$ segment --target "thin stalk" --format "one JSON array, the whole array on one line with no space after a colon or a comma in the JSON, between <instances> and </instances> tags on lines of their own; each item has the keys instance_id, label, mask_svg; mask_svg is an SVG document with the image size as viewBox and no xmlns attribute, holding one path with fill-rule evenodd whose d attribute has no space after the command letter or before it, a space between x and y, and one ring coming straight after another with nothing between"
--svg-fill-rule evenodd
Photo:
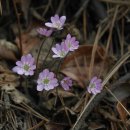
<instances>
[{"instance_id":1,"label":"thin stalk","mask_svg":"<svg viewBox=\"0 0 130 130\"><path fill-rule=\"evenodd\" d=\"M27 86L28 88L28 78L27 77L23 78L25 79L25 84L24 89L25 93L27 96L28 98L29 96L29 94Z\"/></svg>"},{"instance_id":2,"label":"thin stalk","mask_svg":"<svg viewBox=\"0 0 130 130\"><path fill-rule=\"evenodd\" d=\"M2 7L1 0L0 1L0 13L2 16Z\"/></svg>"},{"instance_id":3,"label":"thin stalk","mask_svg":"<svg viewBox=\"0 0 130 130\"><path fill-rule=\"evenodd\" d=\"M26 103L22 102L20 105L27 109L29 111L33 114L36 114L34 115L46 121L46 122L50 121L45 117L43 116L32 108L33 107L28 106Z\"/></svg>"},{"instance_id":4,"label":"thin stalk","mask_svg":"<svg viewBox=\"0 0 130 130\"><path fill-rule=\"evenodd\" d=\"M23 55L22 42L21 29L20 18L20 14L18 12L16 5L16 1L14 0L12 0L13 2L14 7L16 15L18 27L19 41L20 46L19 44L20 48L20 55L22 56Z\"/></svg>"},{"instance_id":5,"label":"thin stalk","mask_svg":"<svg viewBox=\"0 0 130 130\"><path fill-rule=\"evenodd\" d=\"M56 60L47 68L53 68L53 67L57 62L57 60Z\"/></svg>"},{"instance_id":6,"label":"thin stalk","mask_svg":"<svg viewBox=\"0 0 130 130\"><path fill-rule=\"evenodd\" d=\"M62 61L62 60L61 58L57 67L56 76L57 80L58 79L58 75ZM56 105L58 94L59 96L58 91L58 87L56 87L56 93L57 97L56 95L55 105ZM59 79L58 81L59 85L60 85Z\"/></svg>"},{"instance_id":7,"label":"thin stalk","mask_svg":"<svg viewBox=\"0 0 130 130\"><path fill-rule=\"evenodd\" d=\"M53 44L55 40L53 39L52 43L46 56L43 61L43 65L45 63L49 55L52 48Z\"/></svg>"},{"instance_id":8,"label":"thin stalk","mask_svg":"<svg viewBox=\"0 0 130 130\"><path fill-rule=\"evenodd\" d=\"M39 49L36 62L36 73L37 75L38 67L38 63L41 51L42 48L45 42L46 38L44 38L39 48Z\"/></svg>"},{"instance_id":9,"label":"thin stalk","mask_svg":"<svg viewBox=\"0 0 130 130\"><path fill-rule=\"evenodd\" d=\"M65 112L70 126L72 126L72 123L67 110L66 109L64 101L62 96L59 96L61 102Z\"/></svg>"},{"instance_id":10,"label":"thin stalk","mask_svg":"<svg viewBox=\"0 0 130 130\"><path fill-rule=\"evenodd\" d=\"M129 112L119 100L112 92L108 87L104 86L107 91L113 96L122 107L126 112L130 117L130 113Z\"/></svg>"},{"instance_id":11,"label":"thin stalk","mask_svg":"<svg viewBox=\"0 0 130 130\"><path fill-rule=\"evenodd\" d=\"M65 111L66 115L68 119L69 125L72 126L72 123L69 117L68 111L66 110L65 105L63 98L63 97L58 94L58 86L56 89L56 95L57 95L55 103L56 105L57 98L58 96L60 100ZM61 59L57 67L56 75L57 79L58 79L58 75L62 62L64 59L65 58ZM59 79L58 81L59 82L59 86L60 84Z\"/></svg>"}]
</instances>

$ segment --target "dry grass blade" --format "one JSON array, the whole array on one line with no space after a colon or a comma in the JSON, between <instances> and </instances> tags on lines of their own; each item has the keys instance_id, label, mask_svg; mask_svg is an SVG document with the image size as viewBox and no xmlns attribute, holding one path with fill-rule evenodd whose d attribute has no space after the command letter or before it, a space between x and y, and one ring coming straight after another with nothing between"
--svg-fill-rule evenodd
<instances>
[{"instance_id":1,"label":"dry grass blade","mask_svg":"<svg viewBox=\"0 0 130 130\"><path fill-rule=\"evenodd\" d=\"M83 122L81 122L84 121L86 117L90 112L91 111L87 111L88 107L92 108L94 108L90 106L93 106L93 102L97 95L93 95L92 97L87 104L84 109L81 113L76 122L72 128L71 130L79 130L81 127ZM130 52L127 52L126 54L121 57L121 58L115 65L110 72L110 74L109 72L102 84L103 87L115 73L121 66L130 56ZM81 121L79 120L83 120Z\"/></svg>"},{"instance_id":2,"label":"dry grass blade","mask_svg":"<svg viewBox=\"0 0 130 130\"><path fill-rule=\"evenodd\" d=\"M93 47L91 59L90 64L89 75L89 79L90 79L92 74L94 63L95 56L96 52L99 39L99 35L101 31L101 25L98 29L98 30L95 40Z\"/></svg>"},{"instance_id":3,"label":"dry grass blade","mask_svg":"<svg viewBox=\"0 0 130 130\"><path fill-rule=\"evenodd\" d=\"M2 16L2 7L1 0L0 1L0 12Z\"/></svg>"},{"instance_id":4,"label":"dry grass blade","mask_svg":"<svg viewBox=\"0 0 130 130\"><path fill-rule=\"evenodd\" d=\"M89 0L88 0L84 1L84 2L80 8L79 9L74 16L75 19L77 20L79 17L81 13L86 7L89 2Z\"/></svg>"},{"instance_id":5,"label":"dry grass blade","mask_svg":"<svg viewBox=\"0 0 130 130\"><path fill-rule=\"evenodd\" d=\"M116 21L118 21L128 13L129 9L130 8L125 8L121 6L120 5L120 9L118 5L117 7L118 7L118 11L116 13L117 8L115 11L115 7L111 9L109 9L107 18L106 18L101 22L102 28L102 30L99 37L99 40L110 27L111 29L112 22L113 22L114 25L114 20L115 22L113 14L114 15L116 16ZM111 20L112 18L112 21Z\"/></svg>"},{"instance_id":6,"label":"dry grass blade","mask_svg":"<svg viewBox=\"0 0 130 130\"><path fill-rule=\"evenodd\" d=\"M102 84L103 87L109 80L113 75L114 73L115 75L115 73L121 66L130 56L130 51L128 52L121 57L120 59L115 65L110 72L110 74L109 72Z\"/></svg>"},{"instance_id":7,"label":"dry grass blade","mask_svg":"<svg viewBox=\"0 0 130 130\"><path fill-rule=\"evenodd\" d=\"M104 86L107 90L118 102L127 113L130 117L130 113L129 112L124 106L118 99L112 92L108 87Z\"/></svg>"},{"instance_id":8,"label":"dry grass blade","mask_svg":"<svg viewBox=\"0 0 130 130\"><path fill-rule=\"evenodd\" d=\"M43 125L44 121L40 121L39 123L32 127L27 130L34 130L38 128Z\"/></svg>"},{"instance_id":9,"label":"dry grass blade","mask_svg":"<svg viewBox=\"0 0 130 130\"><path fill-rule=\"evenodd\" d=\"M100 0L98 1L105 2L113 4L121 4L128 5L129 7L130 3L129 1L126 1L122 0L124 1L120 0Z\"/></svg>"},{"instance_id":10,"label":"dry grass blade","mask_svg":"<svg viewBox=\"0 0 130 130\"><path fill-rule=\"evenodd\" d=\"M33 113L33 115L34 115L42 119L47 122L50 121L45 117L43 116L32 108L26 104L24 103L19 104L26 109Z\"/></svg>"},{"instance_id":11,"label":"dry grass blade","mask_svg":"<svg viewBox=\"0 0 130 130\"><path fill-rule=\"evenodd\" d=\"M110 29L108 38L107 43L106 49L105 52L104 59L106 59L108 52L108 50L110 46L110 44L112 40L111 37L112 39L112 33L115 21L116 21L117 13L118 15L118 10L119 6L116 6L115 12L112 20ZM103 62L100 73L100 76L102 74L103 70L102 68L104 68L104 63L106 62Z\"/></svg>"}]
</instances>

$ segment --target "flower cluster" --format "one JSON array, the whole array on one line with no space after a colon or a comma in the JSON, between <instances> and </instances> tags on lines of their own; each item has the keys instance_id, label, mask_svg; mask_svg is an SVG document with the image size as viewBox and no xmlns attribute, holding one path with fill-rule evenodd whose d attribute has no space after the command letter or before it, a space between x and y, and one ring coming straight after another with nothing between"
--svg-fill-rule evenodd
<instances>
[{"instance_id":1,"label":"flower cluster","mask_svg":"<svg viewBox=\"0 0 130 130\"><path fill-rule=\"evenodd\" d=\"M54 47L53 46L52 51L56 54L52 56L55 58L58 57L63 58L67 55L69 51L73 51L77 49L78 49L79 45L79 42L75 40L77 39L75 37L71 37L71 36L72 35L68 34L65 40L60 44L56 44L56 47Z\"/></svg>"},{"instance_id":2,"label":"flower cluster","mask_svg":"<svg viewBox=\"0 0 130 130\"><path fill-rule=\"evenodd\" d=\"M59 44L56 44L55 47L53 47L51 48L54 53L53 58L58 58L56 57L64 58L68 53L69 52L76 50L79 46L79 42L77 41L75 37L74 37L69 34L68 34L64 40ZM30 76L34 75L34 72L36 68L35 61L31 54L28 54L21 57L21 60L16 62L16 66L11 69L16 73L20 75ZM54 73L49 71L48 69L44 69L39 75L37 82L37 91L48 90L46 91L53 89L59 85L58 82L57 78L55 78L55 74ZM40 35L47 37L51 36L51 35L54 30L55 29L59 30L63 29L64 24L66 20L66 16L61 16L60 18L56 13L56 15L51 17L51 22L49 22L45 23L46 26L50 28L51 29L42 28L38 28L37 31ZM72 85L72 80L68 77L64 77L60 82L61 87L65 90L69 90Z\"/></svg>"},{"instance_id":3,"label":"flower cluster","mask_svg":"<svg viewBox=\"0 0 130 130\"><path fill-rule=\"evenodd\" d=\"M98 77L93 77L90 82L89 86L87 88L88 92L93 94L96 95L96 94L101 92L102 88L102 82L101 84L102 80L97 78Z\"/></svg>"},{"instance_id":4,"label":"flower cluster","mask_svg":"<svg viewBox=\"0 0 130 130\"><path fill-rule=\"evenodd\" d=\"M69 52L76 50L79 46L79 43L74 36L73 38L69 33L66 37L60 44L56 44L55 47L52 47L52 51L54 52L53 58L58 58L56 57L64 58L68 53ZM30 76L34 75L34 71L36 68L35 61L31 54L28 54L21 57L21 60L16 62L16 66L12 69L13 71L20 75ZM49 71L48 69L44 69L39 75L37 82L37 91L48 90L46 91L53 89L59 85L54 73ZM41 35L48 37L52 34L54 28L55 29L59 30L63 29L64 24L66 20L66 16L62 16L60 17L57 15L53 16L55 17L51 17L51 22L48 22L44 24L51 29L48 30L44 28L41 28L37 29L37 32ZM98 77L93 77L90 82L89 86L87 87L87 91L95 95L98 93L100 93L102 89L102 83L101 79L97 78ZM64 77L60 82L61 87L65 90L69 90L72 85L72 81L71 78L67 77Z\"/></svg>"}]
</instances>

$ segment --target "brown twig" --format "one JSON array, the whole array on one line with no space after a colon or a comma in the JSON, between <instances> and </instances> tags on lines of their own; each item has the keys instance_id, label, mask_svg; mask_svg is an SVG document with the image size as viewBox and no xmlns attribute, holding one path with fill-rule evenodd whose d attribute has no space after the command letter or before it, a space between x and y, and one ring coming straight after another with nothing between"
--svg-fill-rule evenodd
<instances>
[{"instance_id":1,"label":"brown twig","mask_svg":"<svg viewBox=\"0 0 130 130\"><path fill-rule=\"evenodd\" d=\"M89 72L89 79L90 79L92 75L93 69L94 64L95 56L97 49L99 39L99 35L101 31L101 26L99 26L96 37L94 43L92 51L90 64L89 67L90 67Z\"/></svg>"},{"instance_id":2,"label":"brown twig","mask_svg":"<svg viewBox=\"0 0 130 130\"><path fill-rule=\"evenodd\" d=\"M60 14L60 13L63 8L65 0L61 0L59 4L57 11L56 9L56 14Z\"/></svg>"},{"instance_id":3,"label":"brown twig","mask_svg":"<svg viewBox=\"0 0 130 130\"><path fill-rule=\"evenodd\" d=\"M86 18L87 20L86 14L87 14L85 9L83 12L83 31L85 43L87 43L87 21Z\"/></svg>"},{"instance_id":4,"label":"brown twig","mask_svg":"<svg viewBox=\"0 0 130 130\"><path fill-rule=\"evenodd\" d=\"M2 16L2 7L1 0L0 1L0 13Z\"/></svg>"},{"instance_id":5,"label":"brown twig","mask_svg":"<svg viewBox=\"0 0 130 130\"><path fill-rule=\"evenodd\" d=\"M34 126L28 129L29 130L34 130L38 128L44 124L44 121L43 120L41 121L37 124Z\"/></svg>"},{"instance_id":6,"label":"brown twig","mask_svg":"<svg viewBox=\"0 0 130 130\"><path fill-rule=\"evenodd\" d=\"M73 22L76 22L82 12L86 7L89 2L89 0L85 0L82 4L78 11L75 13L74 17L75 21Z\"/></svg>"},{"instance_id":7,"label":"brown twig","mask_svg":"<svg viewBox=\"0 0 130 130\"><path fill-rule=\"evenodd\" d=\"M113 4L117 4L128 5L129 7L130 3L129 1L116 0L100 0L98 1L109 3Z\"/></svg>"},{"instance_id":8,"label":"brown twig","mask_svg":"<svg viewBox=\"0 0 130 130\"><path fill-rule=\"evenodd\" d=\"M119 6L116 6L115 12L113 16L113 19L112 20L110 29L109 34L107 41L107 45L105 51L104 60L101 66L101 70L99 75L101 75L104 69L105 61L106 58L108 54L108 49L109 51L110 44L112 40L112 35L114 24L115 23L118 12L118 10Z\"/></svg>"},{"instance_id":9,"label":"brown twig","mask_svg":"<svg viewBox=\"0 0 130 130\"><path fill-rule=\"evenodd\" d=\"M19 38L19 42L20 46L19 44L20 48L20 54L22 57L23 53L22 46L22 42L21 29L20 18L20 14L18 12L16 5L16 1L14 0L12 0L13 2L14 7L17 19L18 27Z\"/></svg>"},{"instance_id":10,"label":"brown twig","mask_svg":"<svg viewBox=\"0 0 130 130\"><path fill-rule=\"evenodd\" d=\"M112 92L106 85L105 87L106 89L117 101L126 112L130 117L130 113L119 100Z\"/></svg>"},{"instance_id":11,"label":"brown twig","mask_svg":"<svg viewBox=\"0 0 130 130\"><path fill-rule=\"evenodd\" d=\"M43 12L42 17L44 17L51 6L51 4L52 0L48 0L48 4L46 6L45 10Z\"/></svg>"},{"instance_id":12,"label":"brown twig","mask_svg":"<svg viewBox=\"0 0 130 130\"><path fill-rule=\"evenodd\" d=\"M70 126L72 126L72 123L70 118L69 115L68 111L66 109L64 101L62 96L59 95L60 100L64 109L65 112Z\"/></svg>"}]
</instances>

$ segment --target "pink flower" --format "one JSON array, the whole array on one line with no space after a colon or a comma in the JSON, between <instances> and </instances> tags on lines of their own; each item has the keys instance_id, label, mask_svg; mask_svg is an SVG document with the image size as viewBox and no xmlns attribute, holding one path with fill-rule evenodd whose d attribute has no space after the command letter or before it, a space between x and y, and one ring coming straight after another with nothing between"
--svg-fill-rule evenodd
<instances>
[{"instance_id":1,"label":"pink flower","mask_svg":"<svg viewBox=\"0 0 130 130\"><path fill-rule=\"evenodd\" d=\"M49 70L47 69L43 70L39 75L39 77L37 81L38 85L37 86L37 91L42 91L43 89L48 91L49 90L53 89L58 86L58 80L54 77L54 73L53 72L49 72Z\"/></svg>"},{"instance_id":2,"label":"pink flower","mask_svg":"<svg viewBox=\"0 0 130 130\"><path fill-rule=\"evenodd\" d=\"M63 41L61 44L56 44L56 47L52 47L52 51L56 54L53 55L53 58L58 58L56 57L64 58L67 54L69 51L67 47Z\"/></svg>"},{"instance_id":3,"label":"pink flower","mask_svg":"<svg viewBox=\"0 0 130 130\"><path fill-rule=\"evenodd\" d=\"M21 61L17 61L16 63L17 67L16 65L12 70L20 75L24 75L28 76L29 75L33 75L34 73L35 68L36 70L36 65L34 63L34 59L31 54L29 54L21 57Z\"/></svg>"},{"instance_id":4,"label":"pink flower","mask_svg":"<svg viewBox=\"0 0 130 130\"><path fill-rule=\"evenodd\" d=\"M75 37L71 37L71 36L72 35L68 34L64 42L65 42L66 45L69 49L69 51L75 51L73 50L78 49L79 45L79 42L75 40L77 39Z\"/></svg>"},{"instance_id":5,"label":"pink flower","mask_svg":"<svg viewBox=\"0 0 130 130\"><path fill-rule=\"evenodd\" d=\"M49 22L45 23L46 26L51 28L55 28L55 29L59 30L63 29L63 26L66 20L66 16L61 16L60 18L57 14L53 17L51 17L51 22Z\"/></svg>"},{"instance_id":6,"label":"pink flower","mask_svg":"<svg viewBox=\"0 0 130 130\"><path fill-rule=\"evenodd\" d=\"M61 86L62 86L64 90L69 90L72 85L72 81L70 77L65 77L61 82Z\"/></svg>"},{"instance_id":7,"label":"pink flower","mask_svg":"<svg viewBox=\"0 0 130 130\"><path fill-rule=\"evenodd\" d=\"M52 34L53 30L52 29L48 30L44 28L38 28L37 31L39 34L44 36L48 37Z\"/></svg>"},{"instance_id":8,"label":"pink flower","mask_svg":"<svg viewBox=\"0 0 130 130\"><path fill-rule=\"evenodd\" d=\"M102 86L101 79L96 78L98 77L93 77L90 82L89 86L87 88L88 92L93 94L96 95L96 94L101 92L102 88Z\"/></svg>"}]
</instances>

